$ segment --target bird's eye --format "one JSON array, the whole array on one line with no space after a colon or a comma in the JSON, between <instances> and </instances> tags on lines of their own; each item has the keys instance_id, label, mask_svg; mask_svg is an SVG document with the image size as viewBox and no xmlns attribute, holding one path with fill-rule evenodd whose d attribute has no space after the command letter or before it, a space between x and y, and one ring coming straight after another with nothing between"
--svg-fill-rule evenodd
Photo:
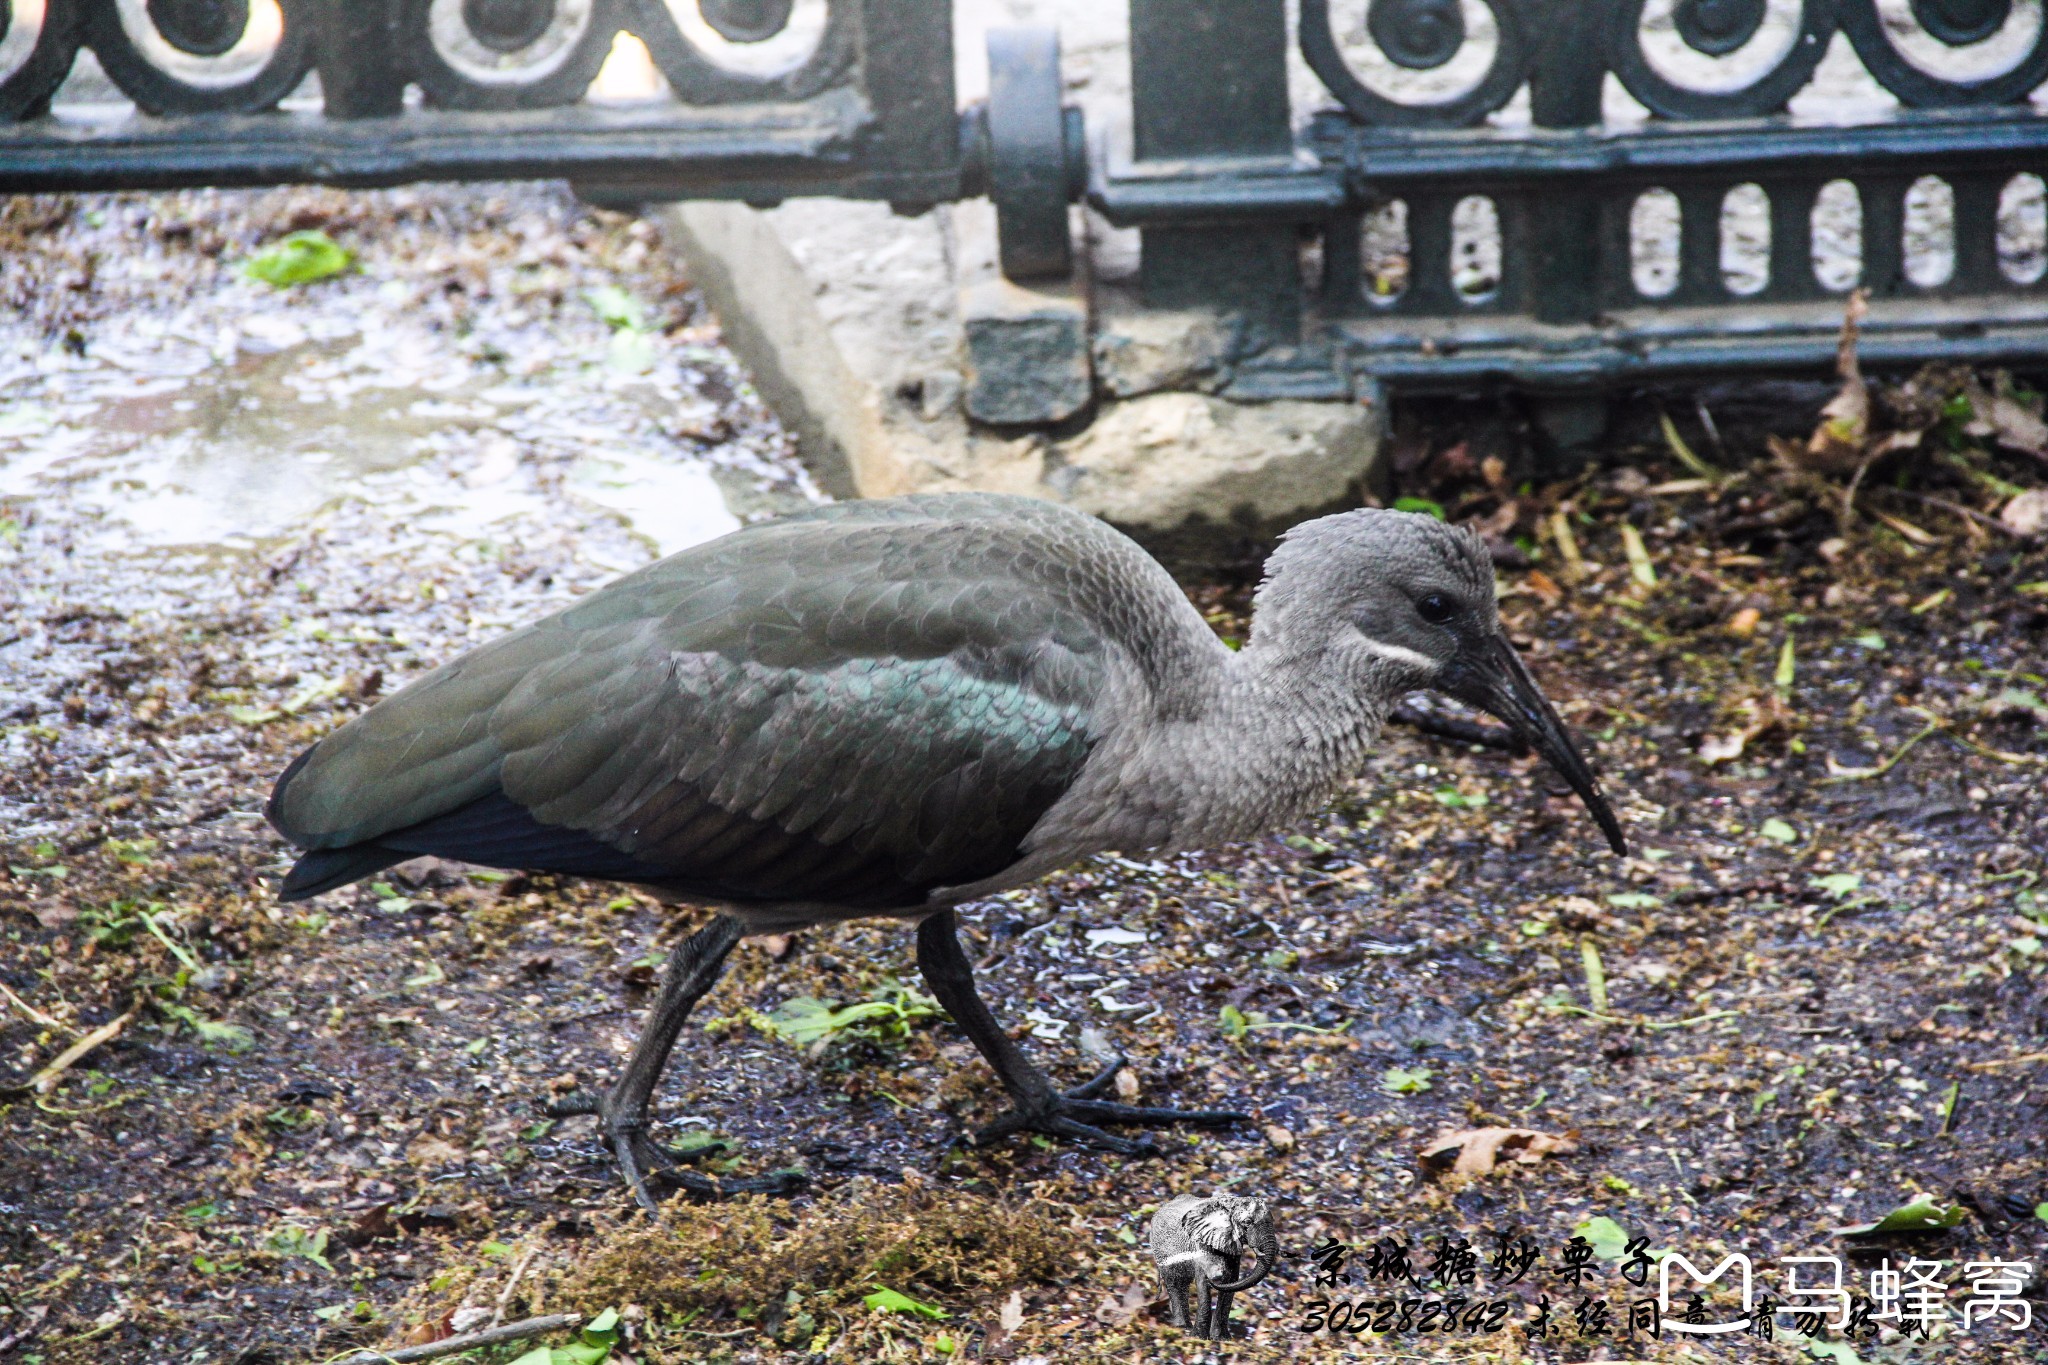
<instances>
[{"instance_id":1,"label":"bird's eye","mask_svg":"<svg viewBox=\"0 0 2048 1365\"><path fill-rule=\"evenodd\" d=\"M1455 605L1443 595L1434 593L1421 598L1416 604L1417 613L1427 622L1436 625L1445 625L1458 613Z\"/></svg>"}]
</instances>

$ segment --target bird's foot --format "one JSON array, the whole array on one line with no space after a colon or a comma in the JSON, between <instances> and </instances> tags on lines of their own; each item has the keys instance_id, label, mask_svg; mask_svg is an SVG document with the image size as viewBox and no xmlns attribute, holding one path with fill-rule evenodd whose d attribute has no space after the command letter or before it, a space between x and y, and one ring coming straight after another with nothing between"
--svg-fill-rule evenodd
<instances>
[{"instance_id":1,"label":"bird's foot","mask_svg":"<svg viewBox=\"0 0 2048 1365\"><path fill-rule=\"evenodd\" d=\"M784 1196L799 1192L807 1183L807 1177L800 1170L784 1169L759 1177L712 1177L685 1168L684 1163L707 1155L703 1150L684 1152L652 1142L639 1123L608 1124L606 1135L621 1170L638 1203L652 1213L658 1205L648 1187L650 1180L700 1202L714 1202L738 1195L755 1193Z\"/></svg>"},{"instance_id":2,"label":"bird's foot","mask_svg":"<svg viewBox=\"0 0 2048 1365\"><path fill-rule=\"evenodd\" d=\"M1133 1157L1159 1155L1159 1148L1148 1138L1126 1138L1104 1131L1101 1125L1167 1126L1171 1125L1224 1126L1249 1121L1250 1116L1239 1112L1138 1106L1099 1099L1124 1063L1119 1058L1082 1085L1065 1092L1051 1092L1019 1104L979 1131L975 1143L984 1147L1021 1130L1076 1140L1091 1147Z\"/></svg>"},{"instance_id":3,"label":"bird's foot","mask_svg":"<svg viewBox=\"0 0 2048 1365\"><path fill-rule=\"evenodd\" d=\"M637 1203L652 1213L659 1207L648 1186L651 1181L701 1201L714 1201L737 1195L754 1193L785 1195L796 1193L808 1183L802 1171L784 1169L762 1177L730 1178L707 1176L685 1168L687 1164L720 1155L726 1144L715 1143L690 1149L670 1148L657 1143L647 1136L645 1115L620 1113L608 1114L603 1099L580 1092L575 1092L543 1107L550 1118L594 1114L599 1117L602 1132Z\"/></svg>"}]
</instances>

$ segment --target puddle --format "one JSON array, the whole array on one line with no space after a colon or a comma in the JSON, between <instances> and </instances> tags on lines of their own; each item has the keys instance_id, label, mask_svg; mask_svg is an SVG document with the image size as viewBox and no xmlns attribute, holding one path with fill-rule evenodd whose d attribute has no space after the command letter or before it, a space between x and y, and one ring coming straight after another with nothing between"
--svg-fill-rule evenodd
<instances>
[{"instance_id":1,"label":"puddle","mask_svg":"<svg viewBox=\"0 0 2048 1365\"><path fill-rule=\"evenodd\" d=\"M476 383L430 388L388 382L404 370L380 364L366 376L364 346L345 353L335 343L304 343L266 355L242 355L190 378L99 386L104 402L75 402L65 409L23 402L0 413L0 497L31 499L62 489L78 510L98 520L96 540L105 548L247 549L292 535L327 509L352 498L442 534L475 539L520 518L545 518L566 496L590 511L610 512L655 555L667 555L740 526L709 463L593 439L581 443L605 447L576 457L552 479L542 461L522 459L522 443L503 430L508 425L533 439L537 404L484 400Z\"/></svg>"},{"instance_id":2,"label":"puddle","mask_svg":"<svg viewBox=\"0 0 2048 1365\"><path fill-rule=\"evenodd\" d=\"M541 532L570 535L581 558L600 568L623 571L819 497L708 324L661 327L658 316L630 339L637 366L621 367L616 335L584 300L595 287L649 291L648 271L610 271L575 248L573 208L543 186L490 233L413 231L351 240L362 257L358 273L295 290L275 290L218 267L200 289L154 289L127 257L129 300L59 337L25 313L0 324L0 500L62 513L73 551L111 555L166 551L241 555L305 535L344 510L367 513L392 536L504 545ZM117 240L98 259L147 254ZM70 230L109 236L106 225L89 223Z\"/></svg>"},{"instance_id":3,"label":"puddle","mask_svg":"<svg viewBox=\"0 0 2048 1365\"><path fill-rule=\"evenodd\" d=\"M737 529L741 523L727 506L721 487L707 466L658 462L638 453L587 456L577 463L568 486L577 497L620 513L636 532L654 541L657 554L664 556Z\"/></svg>"}]
</instances>

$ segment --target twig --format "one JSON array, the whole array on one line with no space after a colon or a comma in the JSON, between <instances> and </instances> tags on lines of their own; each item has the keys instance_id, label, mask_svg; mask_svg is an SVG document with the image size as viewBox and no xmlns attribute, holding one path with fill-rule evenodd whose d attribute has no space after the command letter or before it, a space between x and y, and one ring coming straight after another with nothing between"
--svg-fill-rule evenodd
<instances>
[{"instance_id":1,"label":"twig","mask_svg":"<svg viewBox=\"0 0 2048 1365\"><path fill-rule=\"evenodd\" d=\"M1594 1011L1602 1015L1607 1014L1609 1005L1604 967L1595 938L1589 935L1581 939L1581 954L1588 992Z\"/></svg>"},{"instance_id":2,"label":"twig","mask_svg":"<svg viewBox=\"0 0 2048 1365\"><path fill-rule=\"evenodd\" d=\"M1998 519L1980 511L1949 499L1902 489L1892 489L1892 494L1941 509L1993 528L2014 539L2023 540L2028 538Z\"/></svg>"},{"instance_id":3,"label":"twig","mask_svg":"<svg viewBox=\"0 0 2048 1365\"><path fill-rule=\"evenodd\" d=\"M1660 1031L1693 1026L1739 1015L1740 1011L1730 1009L1715 1011L1691 1018L1672 1021L1653 1020L1641 1015L1632 1018L1596 1011L1570 1004L1559 1003L1546 1006L1547 1012L1566 1014L1593 1019L1604 1023L1625 1025L1652 1031Z\"/></svg>"},{"instance_id":4,"label":"twig","mask_svg":"<svg viewBox=\"0 0 2048 1365\"><path fill-rule=\"evenodd\" d=\"M1726 887L1694 888L1678 892L1670 898L1670 904L1677 906L1700 904L1716 900L1762 894L1777 896L1788 895L1793 888L1781 877L1735 883Z\"/></svg>"},{"instance_id":5,"label":"twig","mask_svg":"<svg viewBox=\"0 0 2048 1365\"><path fill-rule=\"evenodd\" d=\"M1862 768L1843 768L1835 764L1831 755L1828 760L1829 767L1836 770L1829 776L1820 780L1822 784L1831 784L1879 777L1890 771L1907 753L1925 739L1941 730L1944 726L1938 721L1933 721L1903 743L1894 753L1874 767Z\"/></svg>"},{"instance_id":6,"label":"twig","mask_svg":"<svg viewBox=\"0 0 2048 1365\"><path fill-rule=\"evenodd\" d=\"M2048 755L2038 755L2002 750L1985 745L1957 732L1951 721L1924 707L1915 707L1910 709L1927 720L1930 726L1941 730L1947 738L1983 756L2014 765L2027 765L2048 762Z\"/></svg>"},{"instance_id":7,"label":"twig","mask_svg":"<svg viewBox=\"0 0 2048 1365\"><path fill-rule=\"evenodd\" d=\"M5 1353L32 1340L39 1332L48 1312L48 1304L35 1306L24 1313L22 1325L0 1340L0 1353Z\"/></svg>"},{"instance_id":8,"label":"twig","mask_svg":"<svg viewBox=\"0 0 2048 1365\"><path fill-rule=\"evenodd\" d=\"M2025 1065L2048 1062L2048 1052L2036 1052L2014 1057L1966 1064L1965 1069L1973 1071L1987 1071L2010 1066Z\"/></svg>"},{"instance_id":9,"label":"twig","mask_svg":"<svg viewBox=\"0 0 2048 1365\"><path fill-rule=\"evenodd\" d=\"M8 988L4 983L0 983L0 994L17 1007L24 1015L37 1024L47 1027L60 1029L64 1027L60 1022L30 1005Z\"/></svg>"},{"instance_id":10,"label":"twig","mask_svg":"<svg viewBox=\"0 0 2048 1365\"><path fill-rule=\"evenodd\" d=\"M580 1314L566 1313L542 1316L446 1338L439 1341L387 1351L364 1350L331 1362L327 1365L404 1365L408 1362L424 1361L467 1350L520 1340L562 1328L573 1327L582 1320Z\"/></svg>"},{"instance_id":11,"label":"twig","mask_svg":"<svg viewBox=\"0 0 2048 1365\"><path fill-rule=\"evenodd\" d=\"M1724 476L1721 471L1699 457L1684 441L1667 413L1660 408L1659 415L1662 433L1671 452L1687 470L1697 477L1710 483L1719 482Z\"/></svg>"},{"instance_id":12,"label":"twig","mask_svg":"<svg viewBox=\"0 0 2048 1365\"><path fill-rule=\"evenodd\" d=\"M1659 1021L1645 1020L1642 1027L1654 1031L1660 1031L1691 1026L1737 1016L1742 1012L1731 1009L1725 1009L1675 1021Z\"/></svg>"},{"instance_id":13,"label":"twig","mask_svg":"<svg viewBox=\"0 0 2048 1365\"><path fill-rule=\"evenodd\" d=\"M148 910L137 910L138 916L154 937L158 939L182 965L195 974L203 969L201 963L191 951L171 938Z\"/></svg>"},{"instance_id":14,"label":"twig","mask_svg":"<svg viewBox=\"0 0 2048 1365\"><path fill-rule=\"evenodd\" d=\"M498 1295L490 1321L488 1325L494 1328L500 1324L509 1305L513 1294L532 1262L542 1248L537 1244L528 1250L515 1265L507 1283Z\"/></svg>"},{"instance_id":15,"label":"twig","mask_svg":"<svg viewBox=\"0 0 2048 1365\"><path fill-rule=\"evenodd\" d=\"M1853 899L1837 903L1828 907L1817 920L1813 928L1816 933L1826 928L1832 919L1840 915L1849 914L1865 906L1881 903L1882 898L1877 896L1861 896Z\"/></svg>"},{"instance_id":16,"label":"twig","mask_svg":"<svg viewBox=\"0 0 2048 1365\"><path fill-rule=\"evenodd\" d=\"M1567 579L1577 581L1586 575L1588 568L1569 524L1568 516L1573 506L1567 501L1556 509L1549 523L1551 535L1564 561Z\"/></svg>"},{"instance_id":17,"label":"twig","mask_svg":"<svg viewBox=\"0 0 2048 1365\"><path fill-rule=\"evenodd\" d=\"M1883 452L1870 454L1859 463L1842 494L1838 524L1844 534L1848 533L1854 522L1854 502L1858 489L1866 474Z\"/></svg>"},{"instance_id":18,"label":"twig","mask_svg":"<svg viewBox=\"0 0 2048 1365\"><path fill-rule=\"evenodd\" d=\"M1727 459L1727 452L1714 419L1703 399L1696 398L1696 412L1702 426L1714 446L1716 451L1723 459Z\"/></svg>"},{"instance_id":19,"label":"twig","mask_svg":"<svg viewBox=\"0 0 2048 1365\"><path fill-rule=\"evenodd\" d=\"M1938 538L1919 527L1901 518L1877 509L1872 509L1872 515L1878 520L1908 541L1921 546L1931 546L1939 543Z\"/></svg>"},{"instance_id":20,"label":"twig","mask_svg":"<svg viewBox=\"0 0 2048 1365\"><path fill-rule=\"evenodd\" d=\"M94 1050L117 1037L136 1016L137 1008L131 1008L128 1012L80 1037L33 1077L28 1088L39 1094L47 1094L73 1065Z\"/></svg>"},{"instance_id":21,"label":"twig","mask_svg":"<svg viewBox=\"0 0 2048 1365\"><path fill-rule=\"evenodd\" d=\"M2030 754L1997 749L1983 744L1951 730L1945 731L1947 737L1982 756L2013 765L2048 764L2048 755Z\"/></svg>"}]
</instances>

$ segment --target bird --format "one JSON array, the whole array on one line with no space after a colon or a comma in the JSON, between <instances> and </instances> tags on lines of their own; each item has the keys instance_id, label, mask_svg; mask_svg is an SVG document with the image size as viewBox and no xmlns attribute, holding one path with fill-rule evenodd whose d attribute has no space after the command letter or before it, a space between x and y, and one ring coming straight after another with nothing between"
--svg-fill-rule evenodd
<instances>
[{"instance_id":1,"label":"bird","mask_svg":"<svg viewBox=\"0 0 2048 1365\"><path fill-rule=\"evenodd\" d=\"M1390 708L1409 692L1433 689L1495 715L1564 777L1620 854L1624 834L1584 757L1501 628L1490 557L1478 535L1425 514L1363 507L1301 522L1268 555L1243 648L1226 646L1156 558L1096 516L1022 494L946 493L832 503L748 526L655 562L426 673L300 752L274 784L267 819L300 853L279 887L281 900L304 900L423 855L501 869L623 883L715 914L675 948L633 1054L609 1090L571 1105L593 1114L635 1200L655 1210L650 1180L704 1197L777 1187L686 1172L648 1136L651 1095L684 1023L741 938L877 916L915 925L917 964L932 994L993 1068L1012 1106L975 1136L983 1144L1023 1130L1137 1157L1159 1149L1107 1127L1237 1124L1244 1113L1126 1105L1102 1098L1118 1065L1062 1092L1038 1069L982 1002L957 934L956 908L1108 851L1152 856L1252 839L1305 816L1362 768Z\"/></svg>"}]
</instances>

